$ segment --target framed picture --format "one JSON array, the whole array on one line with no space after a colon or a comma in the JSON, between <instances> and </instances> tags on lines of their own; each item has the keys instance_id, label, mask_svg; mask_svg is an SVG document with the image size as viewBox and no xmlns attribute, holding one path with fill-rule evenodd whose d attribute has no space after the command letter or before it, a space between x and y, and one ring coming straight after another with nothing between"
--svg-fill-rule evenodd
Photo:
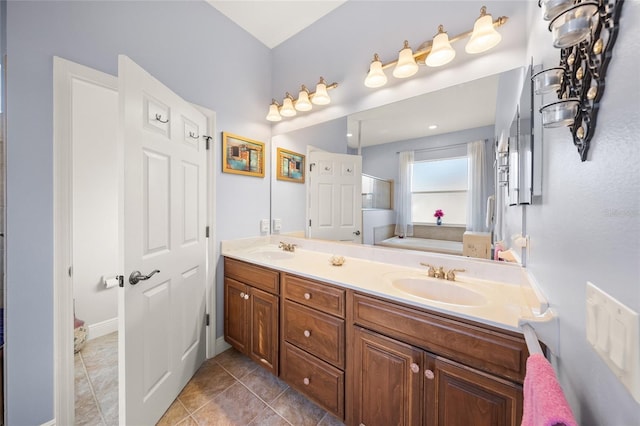
<instances>
[{"instance_id":1,"label":"framed picture","mask_svg":"<svg viewBox=\"0 0 640 426\"><path fill-rule=\"evenodd\" d=\"M229 133L223 131L222 171L228 173L240 174L259 177L264 177L265 173L265 144L261 142L253 140Z\"/></svg>"},{"instance_id":2,"label":"framed picture","mask_svg":"<svg viewBox=\"0 0 640 426\"><path fill-rule=\"evenodd\" d=\"M300 183L304 183L305 179L305 156L297 153L280 148L277 148L277 179Z\"/></svg>"}]
</instances>

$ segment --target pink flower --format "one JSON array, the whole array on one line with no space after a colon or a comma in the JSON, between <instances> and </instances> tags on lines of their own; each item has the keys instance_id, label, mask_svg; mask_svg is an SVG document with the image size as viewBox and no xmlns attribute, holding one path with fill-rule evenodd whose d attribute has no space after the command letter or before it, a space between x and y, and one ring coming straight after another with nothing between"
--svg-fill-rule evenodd
<instances>
[{"instance_id":1,"label":"pink flower","mask_svg":"<svg viewBox=\"0 0 640 426\"><path fill-rule=\"evenodd\" d=\"M440 218L438 217L443 217L444 215L443 211L441 209L437 209L434 214L434 217Z\"/></svg>"}]
</instances>

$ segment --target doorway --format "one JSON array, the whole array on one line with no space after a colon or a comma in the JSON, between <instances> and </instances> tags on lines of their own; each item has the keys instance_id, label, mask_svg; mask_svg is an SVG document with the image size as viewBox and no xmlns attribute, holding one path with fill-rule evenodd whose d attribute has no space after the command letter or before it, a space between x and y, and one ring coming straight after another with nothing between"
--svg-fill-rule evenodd
<instances>
[{"instance_id":1,"label":"doorway","mask_svg":"<svg viewBox=\"0 0 640 426\"><path fill-rule=\"evenodd\" d=\"M55 288L54 324L56 348L56 420L58 424L72 424L74 416L74 331L70 324L74 324L76 316L83 321L89 339L111 336L122 327L125 291L133 288L118 287L119 282L127 286L126 278L119 281L116 276L126 275L123 234L123 182L124 166L119 158L124 158L124 150L117 142L121 105L118 78L59 58L54 58L54 171L55 203L54 232L56 244L54 274ZM199 275L205 289L202 312L206 312L212 320L205 329L204 318L198 318L206 340L201 351L208 357L214 356L215 311L215 292L213 286L215 249L212 238L204 239L204 223L213 229L213 149L205 152L203 176L198 177L204 198L198 201L206 212L198 222L202 227L205 263ZM191 144L202 136L215 134L215 113L198 107L207 124L201 124L198 132L185 134ZM120 369L119 387L123 386L123 363L132 357L121 347L117 359ZM187 167L182 180L194 178L193 167ZM164 277L154 287L171 285L171 277ZM205 143L203 139L196 142L204 152ZM193 192L188 192L183 199L195 196ZM122 402L123 392L121 388L118 397ZM120 410L121 420L125 414Z\"/></svg>"}]
</instances>

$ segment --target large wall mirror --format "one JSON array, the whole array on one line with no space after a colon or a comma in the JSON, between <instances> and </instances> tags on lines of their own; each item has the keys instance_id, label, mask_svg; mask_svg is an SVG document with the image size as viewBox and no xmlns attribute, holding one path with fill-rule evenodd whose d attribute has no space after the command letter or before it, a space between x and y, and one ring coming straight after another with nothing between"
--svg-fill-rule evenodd
<instances>
[{"instance_id":1,"label":"large wall mirror","mask_svg":"<svg viewBox=\"0 0 640 426\"><path fill-rule=\"evenodd\" d=\"M522 67L372 109L355 113L348 116L272 137L272 164L276 164L275 149L282 148L303 154L308 152L309 147L330 152L362 155L362 173L381 181L393 182L391 192L398 193L398 152L413 150L415 161L436 163L443 159L467 158L469 142L482 142L485 154L484 161L490 175L480 196L476 198L476 211L482 211L483 222L489 210L498 216L503 206L487 206L489 196L494 195L495 202L506 202L505 198L496 194L503 189L498 183L498 169L495 162L496 141L505 130L508 134L519 103L526 70ZM282 234L293 233L304 236L307 185L276 180L275 167L272 179L271 208L272 219L280 219ZM455 249L439 248L433 251L454 254L461 250L462 235L466 228L466 211L457 211L451 204L444 208L443 226L438 226L431 210L436 208L426 200L422 206L423 229L418 232L418 237L458 242ZM391 233L396 221L396 211L392 208L369 208L363 209L363 243L377 244ZM506 224L493 219L483 231L493 234L519 233L523 231L507 224L508 229L495 229ZM456 187L449 192L462 191Z\"/></svg>"}]
</instances>

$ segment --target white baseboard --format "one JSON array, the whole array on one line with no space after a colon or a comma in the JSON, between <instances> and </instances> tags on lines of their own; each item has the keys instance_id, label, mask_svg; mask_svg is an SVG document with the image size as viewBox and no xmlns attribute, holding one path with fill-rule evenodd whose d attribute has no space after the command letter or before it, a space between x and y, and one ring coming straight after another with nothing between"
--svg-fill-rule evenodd
<instances>
[{"instance_id":1,"label":"white baseboard","mask_svg":"<svg viewBox=\"0 0 640 426\"><path fill-rule=\"evenodd\" d=\"M90 340L109 334L118 330L118 318L117 317L97 323L88 325L88 340Z\"/></svg>"},{"instance_id":2,"label":"white baseboard","mask_svg":"<svg viewBox=\"0 0 640 426\"><path fill-rule=\"evenodd\" d=\"M56 424L56 423L55 419L51 419L51 420L47 422L42 424L41 426L55 426Z\"/></svg>"},{"instance_id":3,"label":"white baseboard","mask_svg":"<svg viewBox=\"0 0 640 426\"><path fill-rule=\"evenodd\" d=\"M223 336L216 338L215 345L215 355L217 355L221 353L230 348L232 347L225 341Z\"/></svg>"}]
</instances>

